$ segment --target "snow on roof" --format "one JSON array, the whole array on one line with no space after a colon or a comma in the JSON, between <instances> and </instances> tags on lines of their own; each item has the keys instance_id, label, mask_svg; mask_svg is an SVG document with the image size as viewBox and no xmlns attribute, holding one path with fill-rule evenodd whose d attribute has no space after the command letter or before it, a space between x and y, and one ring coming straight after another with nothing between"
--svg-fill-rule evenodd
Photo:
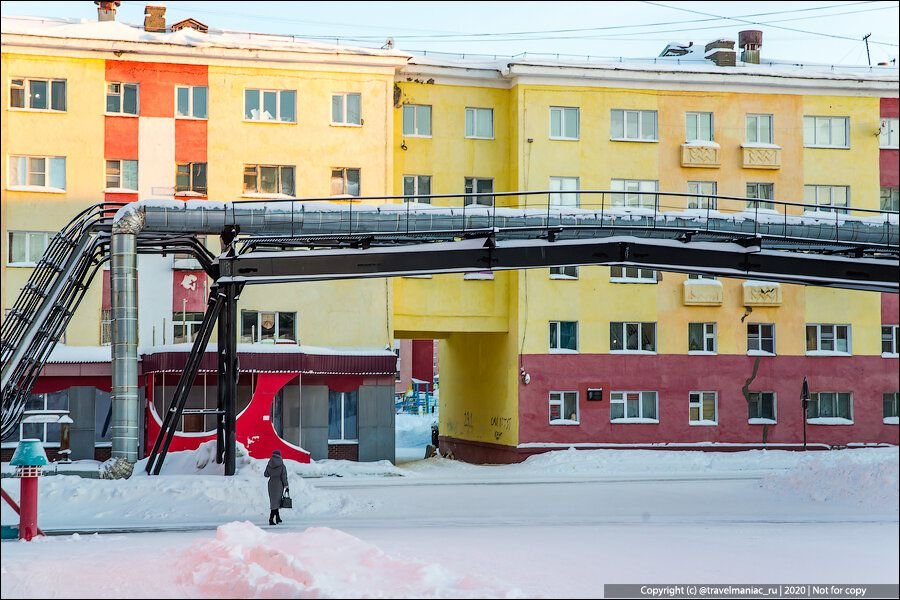
<instances>
[{"instance_id":1,"label":"snow on roof","mask_svg":"<svg viewBox=\"0 0 900 600\"><path fill-rule=\"evenodd\" d=\"M107 363L111 362L111 346L69 346L59 342L54 348L47 362L52 364L71 363Z\"/></svg>"},{"instance_id":2,"label":"snow on roof","mask_svg":"<svg viewBox=\"0 0 900 600\"><path fill-rule=\"evenodd\" d=\"M292 344L237 344L237 353L258 354L285 353L314 355L357 356L394 356L393 351L380 348L350 347L324 347ZM48 360L48 364L83 363L111 363L111 346L69 346L58 342ZM189 353L192 346L191 342L180 344L170 344L139 348L139 355L150 355L158 353L170 353L174 352ZM217 351L217 346L212 343L207 346L206 352L212 353Z\"/></svg>"},{"instance_id":3,"label":"snow on roof","mask_svg":"<svg viewBox=\"0 0 900 600\"><path fill-rule=\"evenodd\" d=\"M171 33L146 32L141 26L115 21L100 22L89 19L70 19L18 16L4 17L0 21L0 28L4 35L17 34L61 38L152 43L193 47L283 50L310 53L334 53L397 57L408 57L407 53L390 50L331 44L285 35L217 30L211 29L205 33L192 28L184 28Z\"/></svg>"}]
</instances>

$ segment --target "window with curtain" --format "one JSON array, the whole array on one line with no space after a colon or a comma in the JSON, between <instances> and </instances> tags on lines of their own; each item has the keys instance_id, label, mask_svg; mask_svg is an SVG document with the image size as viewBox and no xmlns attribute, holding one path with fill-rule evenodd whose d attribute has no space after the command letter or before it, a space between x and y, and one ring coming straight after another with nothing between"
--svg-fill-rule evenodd
<instances>
[{"instance_id":1,"label":"window with curtain","mask_svg":"<svg viewBox=\"0 0 900 600\"><path fill-rule=\"evenodd\" d=\"M357 93L340 93L332 95L332 124L343 125L362 125L361 112L361 94Z\"/></svg>"},{"instance_id":2,"label":"window with curtain","mask_svg":"<svg viewBox=\"0 0 900 600\"><path fill-rule=\"evenodd\" d=\"M577 328L577 322L571 321L551 321L549 324L549 347L550 351L578 351Z\"/></svg>"},{"instance_id":3,"label":"window with curtain","mask_svg":"<svg viewBox=\"0 0 900 600\"><path fill-rule=\"evenodd\" d=\"M419 137L431 137L432 133L432 107L427 105L404 104L402 110L402 124L404 136Z\"/></svg>"},{"instance_id":4,"label":"window with curtain","mask_svg":"<svg viewBox=\"0 0 900 600\"><path fill-rule=\"evenodd\" d=\"M810 400L807 411L807 419L832 419L848 421L852 423L853 419L852 402L852 392L817 392L810 394Z\"/></svg>"},{"instance_id":5,"label":"window with curtain","mask_svg":"<svg viewBox=\"0 0 900 600\"><path fill-rule=\"evenodd\" d=\"M244 119L252 121L268 121L290 123L296 123L296 90L282 90L246 89L244 93Z\"/></svg>"},{"instance_id":6,"label":"window with curtain","mask_svg":"<svg viewBox=\"0 0 900 600\"><path fill-rule=\"evenodd\" d=\"M689 347L689 352L716 353L716 323L688 323L689 333L688 337Z\"/></svg>"},{"instance_id":7,"label":"window with curtain","mask_svg":"<svg viewBox=\"0 0 900 600\"><path fill-rule=\"evenodd\" d=\"M66 157L9 155L9 189L14 190L18 188L43 188L49 191L66 191Z\"/></svg>"},{"instance_id":8,"label":"window with curtain","mask_svg":"<svg viewBox=\"0 0 900 600\"><path fill-rule=\"evenodd\" d=\"M465 138L493 139L494 135L493 122L493 109L489 108L481 108L467 107L465 110Z\"/></svg>"},{"instance_id":9,"label":"window with curtain","mask_svg":"<svg viewBox=\"0 0 900 600\"><path fill-rule=\"evenodd\" d=\"M18 77L10 79L10 108L18 109L63 112L67 111L67 82L63 79L43 79Z\"/></svg>"},{"instance_id":10,"label":"window with curtain","mask_svg":"<svg viewBox=\"0 0 900 600\"><path fill-rule=\"evenodd\" d=\"M774 423L776 420L776 396L774 392L749 392L748 407L748 419L751 423L755 420L765 420Z\"/></svg>"},{"instance_id":11,"label":"window with curtain","mask_svg":"<svg viewBox=\"0 0 900 600\"><path fill-rule=\"evenodd\" d=\"M578 403L578 391L561 391L559 392L550 392L549 397L549 424L578 424L579 420Z\"/></svg>"},{"instance_id":12,"label":"window with curtain","mask_svg":"<svg viewBox=\"0 0 900 600\"><path fill-rule=\"evenodd\" d=\"M613 109L611 113L611 140L616 141L658 141L657 130L657 110L635 110Z\"/></svg>"},{"instance_id":13,"label":"window with curtain","mask_svg":"<svg viewBox=\"0 0 900 600\"><path fill-rule=\"evenodd\" d=\"M658 394L654 391L612 391L610 395L610 421L623 423L658 422Z\"/></svg>"},{"instance_id":14,"label":"window with curtain","mask_svg":"<svg viewBox=\"0 0 900 600\"><path fill-rule=\"evenodd\" d=\"M686 112L686 142L697 141L713 141L713 113L707 112Z\"/></svg>"},{"instance_id":15,"label":"window with curtain","mask_svg":"<svg viewBox=\"0 0 900 600\"><path fill-rule=\"evenodd\" d=\"M656 352L656 322L610 322L610 352Z\"/></svg>"},{"instance_id":16,"label":"window with curtain","mask_svg":"<svg viewBox=\"0 0 900 600\"><path fill-rule=\"evenodd\" d=\"M689 392L689 423L693 425L713 425L717 424L717 392L709 391Z\"/></svg>"},{"instance_id":17,"label":"window with curtain","mask_svg":"<svg viewBox=\"0 0 900 600\"><path fill-rule=\"evenodd\" d=\"M139 88L138 84L132 83L113 82L107 83L106 106L106 113L111 114L138 115L138 106Z\"/></svg>"},{"instance_id":18,"label":"window with curtain","mask_svg":"<svg viewBox=\"0 0 900 600\"><path fill-rule=\"evenodd\" d=\"M550 106L550 138L564 140L578 140L580 136L580 109L577 107L560 107Z\"/></svg>"},{"instance_id":19,"label":"window with curtain","mask_svg":"<svg viewBox=\"0 0 900 600\"><path fill-rule=\"evenodd\" d=\"M766 201L774 200L774 183L746 183L746 197L753 200L748 200L747 205L747 209L760 209L775 210L775 203Z\"/></svg>"}]
</instances>

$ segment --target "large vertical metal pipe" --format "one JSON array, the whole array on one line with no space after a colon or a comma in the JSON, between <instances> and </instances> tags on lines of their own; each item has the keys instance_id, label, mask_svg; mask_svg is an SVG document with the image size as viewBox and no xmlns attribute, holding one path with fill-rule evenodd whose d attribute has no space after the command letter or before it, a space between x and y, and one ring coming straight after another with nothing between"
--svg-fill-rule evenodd
<instances>
[{"instance_id":1,"label":"large vertical metal pipe","mask_svg":"<svg viewBox=\"0 0 900 600\"><path fill-rule=\"evenodd\" d=\"M111 344L112 372L112 413L111 418L112 458L121 457L132 463L138 461L139 433L138 352L137 260L137 234L144 226L144 212L135 210L114 222L111 243L111 279L112 337Z\"/></svg>"},{"instance_id":2,"label":"large vertical metal pipe","mask_svg":"<svg viewBox=\"0 0 900 600\"><path fill-rule=\"evenodd\" d=\"M225 340L219 338L220 360L224 359L225 369L225 446L224 450L225 462L225 475L234 475L236 471L236 427L237 405L236 401L238 377L237 364L237 333L236 329L237 317L237 284L230 283L225 286L226 300L223 317L226 322Z\"/></svg>"}]
</instances>

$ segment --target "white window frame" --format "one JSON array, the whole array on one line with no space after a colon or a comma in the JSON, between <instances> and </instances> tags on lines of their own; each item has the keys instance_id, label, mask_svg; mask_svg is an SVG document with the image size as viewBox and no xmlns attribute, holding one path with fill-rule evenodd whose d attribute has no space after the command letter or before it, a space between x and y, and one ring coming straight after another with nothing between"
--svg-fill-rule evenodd
<instances>
[{"instance_id":1,"label":"white window frame","mask_svg":"<svg viewBox=\"0 0 900 600\"><path fill-rule=\"evenodd\" d=\"M54 422L50 422L26 423L26 417L33 415L45 415L50 417L57 416L69 415L71 410L71 401L67 389L60 392L52 392L36 394L31 394L31 396L42 396L43 408L26 410L23 412L22 419L19 425L19 440L24 439L24 425L42 425L43 432L40 438L43 447L59 448L60 442L47 442L47 425L58 424L58 421ZM51 409L47 408L48 396L57 393L65 393L66 401L66 409ZM31 400L26 401L26 407Z\"/></svg>"},{"instance_id":2,"label":"white window frame","mask_svg":"<svg viewBox=\"0 0 900 600\"><path fill-rule=\"evenodd\" d=\"M610 392L610 423L640 423L659 424L659 394L655 391L643 390L645 391L614 391ZM643 413L644 403L644 394L654 394L654 405L655 417L645 417ZM627 403L629 394L637 394L638 417L628 417L628 405ZM619 418L613 418L612 413L612 406L621 404L623 417Z\"/></svg>"},{"instance_id":3,"label":"white window frame","mask_svg":"<svg viewBox=\"0 0 900 600\"><path fill-rule=\"evenodd\" d=\"M700 209L717 210L717 182L713 181L688 181L688 194L703 194L703 196L691 196L687 197L687 209Z\"/></svg>"},{"instance_id":4,"label":"white window frame","mask_svg":"<svg viewBox=\"0 0 900 600\"><path fill-rule=\"evenodd\" d=\"M549 278L556 280L577 280L579 277L579 273L578 266L567 265L567 266L550 267L550 271Z\"/></svg>"},{"instance_id":5,"label":"white window frame","mask_svg":"<svg viewBox=\"0 0 900 600\"><path fill-rule=\"evenodd\" d=\"M762 401L764 400L764 395L771 395L772 403L772 418L764 417L756 417L750 416L750 403L748 400L748 424L755 425L760 425L777 424L777 394L773 391L760 391L758 392L749 392L752 401L753 400L752 396L756 396L755 400L757 405L757 412L761 412Z\"/></svg>"},{"instance_id":6,"label":"white window frame","mask_svg":"<svg viewBox=\"0 0 900 600\"><path fill-rule=\"evenodd\" d=\"M242 187L244 186L244 177L250 168L255 168L256 174L256 191L244 190L242 195L245 197L277 197L281 196L292 197L296 195L297 182L295 165L254 164L243 164ZM274 192L265 192L260 190L261 174L261 167L277 168L277 190ZM294 188L293 193L288 194L283 191L282 172L283 169L293 169L293 182Z\"/></svg>"},{"instance_id":7,"label":"white window frame","mask_svg":"<svg viewBox=\"0 0 900 600\"><path fill-rule=\"evenodd\" d=\"M107 346L111 345L112 331L111 332L112 322L112 308L104 309L101 308L100 323L100 346Z\"/></svg>"},{"instance_id":8,"label":"white window frame","mask_svg":"<svg viewBox=\"0 0 900 600\"><path fill-rule=\"evenodd\" d=\"M243 97L243 121L253 123L269 123L296 124L298 116L298 107L297 90L293 89L244 88ZM293 120L287 120L283 119L281 114L282 106L282 93L289 92L293 94ZM276 97L276 113L272 119L267 119L263 118L264 110L264 93L274 93ZM257 92L258 105L256 118L247 115L247 92Z\"/></svg>"},{"instance_id":9,"label":"white window frame","mask_svg":"<svg viewBox=\"0 0 900 600\"><path fill-rule=\"evenodd\" d=\"M658 284L658 275L655 270L631 266L614 265L610 267L610 283Z\"/></svg>"},{"instance_id":10,"label":"white window frame","mask_svg":"<svg viewBox=\"0 0 900 600\"><path fill-rule=\"evenodd\" d=\"M807 323L805 333L805 344L807 342L806 355L811 356L852 356L852 329L850 324L821 324ZM810 350L808 346L808 339L807 337L809 328L815 328L816 335L815 348ZM846 351L837 350L838 344L838 334L843 328L847 347ZM833 350L823 350L822 347L825 332L830 332Z\"/></svg>"},{"instance_id":11,"label":"white window frame","mask_svg":"<svg viewBox=\"0 0 900 600\"><path fill-rule=\"evenodd\" d=\"M362 105L362 94L359 92L342 92L338 93L332 93L331 125L335 126L354 127L361 127L364 122L362 115L363 106ZM359 122L351 122L348 118L348 98L356 95L359 99ZM334 104L334 99L339 97L341 98L341 120L335 121L333 108Z\"/></svg>"},{"instance_id":12,"label":"white window frame","mask_svg":"<svg viewBox=\"0 0 900 600\"><path fill-rule=\"evenodd\" d=\"M717 355L717 323L713 322L688 322L689 329L688 336L688 355ZM703 348L702 350L690 350L691 326L701 325L701 337ZM708 349L711 344L712 350Z\"/></svg>"},{"instance_id":13,"label":"white window frame","mask_svg":"<svg viewBox=\"0 0 900 600\"><path fill-rule=\"evenodd\" d=\"M655 209L658 202L659 181L654 180L611 179L610 189L614 192L618 192L612 194L612 205L631 208Z\"/></svg>"},{"instance_id":14,"label":"white window frame","mask_svg":"<svg viewBox=\"0 0 900 600\"><path fill-rule=\"evenodd\" d=\"M882 357L887 358L894 358L898 357L898 350L900 350L900 325L894 324L882 324L882 336L881 340L882 352ZM890 347L888 351L885 351L885 337L886 329L890 340Z\"/></svg>"},{"instance_id":15,"label":"white window frame","mask_svg":"<svg viewBox=\"0 0 900 600\"><path fill-rule=\"evenodd\" d=\"M750 144L774 144L774 117L772 114L748 113L745 118L746 124L745 131L746 139L745 143ZM767 140L760 139L763 128L761 126L763 122L767 122L769 135ZM751 121L753 122L753 137L757 139L750 139Z\"/></svg>"},{"instance_id":16,"label":"white window frame","mask_svg":"<svg viewBox=\"0 0 900 600\"><path fill-rule=\"evenodd\" d=\"M464 177L464 206L493 206L495 199L493 195L495 193L494 186L494 179L483 177ZM491 192L477 192L480 182L490 182ZM484 195L478 196L474 194L485 194L490 193L490 196ZM471 191L467 191L467 187L471 184Z\"/></svg>"},{"instance_id":17,"label":"white window frame","mask_svg":"<svg viewBox=\"0 0 900 600\"><path fill-rule=\"evenodd\" d=\"M894 186L881 186L880 191L880 210L896 212L900 209L900 187Z\"/></svg>"},{"instance_id":18,"label":"white window frame","mask_svg":"<svg viewBox=\"0 0 900 600\"><path fill-rule=\"evenodd\" d=\"M242 343L263 344L261 335L262 335L261 319L263 314L268 313L274 314L274 322L275 336L273 340L275 344L288 342L295 343L299 343L298 326L299 328L298 313L294 311L262 310L256 309L241 310L239 317L238 330L238 340L244 337L242 332L243 326L244 314L249 313L256 313L256 328L251 330L251 342L240 342ZM282 337L280 330L280 316L283 314L292 314L294 319L294 329L291 333L291 337ZM266 345L271 342L265 342Z\"/></svg>"},{"instance_id":19,"label":"white window frame","mask_svg":"<svg viewBox=\"0 0 900 600\"><path fill-rule=\"evenodd\" d=\"M578 391L565 390L563 391L550 391L548 397L548 424L564 426L571 425L580 425L580 418L579 395ZM565 412L565 407L567 396L571 399L574 395L574 405L576 418L573 420L568 417ZM561 419L551 419L552 407L558 406L560 411Z\"/></svg>"},{"instance_id":20,"label":"white window frame","mask_svg":"<svg viewBox=\"0 0 900 600\"><path fill-rule=\"evenodd\" d=\"M747 209L753 210L757 209L764 210L775 210L774 197L774 183L770 182L746 182ZM771 190L771 198L764 198L760 197L760 190L767 189ZM754 186L753 196L751 195L750 186ZM756 203L752 200L758 200Z\"/></svg>"},{"instance_id":21,"label":"white window frame","mask_svg":"<svg viewBox=\"0 0 900 600\"><path fill-rule=\"evenodd\" d=\"M7 189L11 191L30 191L48 193L66 193L66 187L60 188L50 186L49 183L53 178L54 161L62 160L64 179L66 178L66 156L60 156L12 155L9 155ZM26 158L25 184L11 182L14 169L11 167L11 161L20 158ZM44 185L37 185L29 183L32 174L37 174L42 172L44 175ZM32 162L37 160L44 160L44 171L32 170Z\"/></svg>"},{"instance_id":22,"label":"white window frame","mask_svg":"<svg viewBox=\"0 0 900 600\"><path fill-rule=\"evenodd\" d=\"M851 189L849 185L820 185L810 184L804 186L804 197L805 211L815 210L823 212L834 212L840 214L847 214L851 204ZM835 204L835 189L845 189L845 204ZM812 209L813 205L816 209Z\"/></svg>"},{"instance_id":23,"label":"white window frame","mask_svg":"<svg viewBox=\"0 0 900 600\"><path fill-rule=\"evenodd\" d=\"M9 80L9 88L10 92L7 97L8 101L9 110L14 111L46 112L51 113L63 113L67 112L68 102L68 89L67 80L58 78L26 77L11 77ZM32 95L32 83L38 81L47 83L47 108L34 108L29 106ZM52 88L54 83L62 82L65 86L64 103L67 108L61 109L52 108L53 98ZM20 81L24 82L20 85L24 95L24 106L20 107L12 105L11 92L15 81Z\"/></svg>"},{"instance_id":24,"label":"white window frame","mask_svg":"<svg viewBox=\"0 0 900 600\"><path fill-rule=\"evenodd\" d=\"M176 119L199 120L208 120L209 110L209 86L200 86L182 85L180 86L175 86L174 97L174 115ZM195 116L194 97L194 88L206 88L206 104L205 108L206 116ZM188 115L183 115L179 114L178 105L178 94L181 89L188 89Z\"/></svg>"},{"instance_id":25,"label":"white window frame","mask_svg":"<svg viewBox=\"0 0 900 600\"><path fill-rule=\"evenodd\" d=\"M106 186L105 193L118 192L138 193L139 171L139 161L128 159L105 159L105 180ZM135 163L135 176L134 187L127 187L123 185L125 163ZM118 163L119 173L119 186L109 185L109 175L108 171L110 163Z\"/></svg>"},{"instance_id":26,"label":"white window frame","mask_svg":"<svg viewBox=\"0 0 900 600\"><path fill-rule=\"evenodd\" d=\"M494 112L493 108L473 107L466 107L465 110L466 117L465 122L465 138L472 139L493 140L495 136L495 125L493 112ZM491 130L491 136L482 136L476 135L478 131L479 118L479 114L483 114L486 110L490 114ZM469 133L467 123L470 110L473 116L472 123L472 129L471 136Z\"/></svg>"},{"instance_id":27,"label":"white window frame","mask_svg":"<svg viewBox=\"0 0 900 600\"><path fill-rule=\"evenodd\" d=\"M879 136L879 147L883 149L897 149L900 145L900 132L898 132L898 126L900 126L900 119L895 118L882 118Z\"/></svg>"},{"instance_id":28,"label":"white window frame","mask_svg":"<svg viewBox=\"0 0 900 600\"><path fill-rule=\"evenodd\" d=\"M687 275L687 279L692 280L718 280L717 276L703 274L697 273L691 273Z\"/></svg>"},{"instance_id":29,"label":"white window frame","mask_svg":"<svg viewBox=\"0 0 900 600\"><path fill-rule=\"evenodd\" d=\"M172 320L172 337L173 343L192 343L199 332L203 317L203 312L185 311L173 311ZM181 326L184 334L185 331L188 335L188 338L181 341L176 341L178 338L176 331L176 326ZM184 320L188 314L195 316L199 315L199 319L193 319ZM276 318L276 330L278 329L277 324L277 315ZM258 314L257 322L258 324L260 319Z\"/></svg>"},{"instance_id":30,"label":"white window frame","mask_svg":"<svg viewBox=\"0 0 900 600\"><path fill-rule=\"evenodd\" d=\"M653 355L657 354L659 341L657 335L658 331L657 322L610 322L610 337L612 338L614 328L620 328L619 336L622 342L622 349L613 349L612 340L610 340L610 354L634 354ZM633 326L637 325L637 338L639 347L635 349L628 348L628 342L627 331L629 325ZM649 326L652 330L653 334L653 350L647 350L642 348L643 336L644 329Z\"/></svg>"},{"instance_id":31,"label":"white window frame","mask_svg":"<svg viewBox=\"0 0 900 600\"><path fill-rule=\"evenodd\" d=\"M891 424L898 425L898 419L898 401L900 401L900 393L896 392L884 392L882 395L883 402L882 404L883 424ZM889 396L892 404L892 415L885 415L884 408L885 402Z\"/></svg>"},{"instance_id":32,"label":"white window frame","mask_svg":"<svg viewBox=\"0 0 900 600\"><path fill-rule=\"evenodd\" d=\"M403 137L431 138L433 133L433 123L432 119L433 113L433 109L432 105L420 104L413 104L409 103L402 106L401 121L401 128ZM420 112L426 112L419 109L427 108L428 133L420 133ZM413 131L409 133L406 129L406 115L408 108L412 115L412 121Z\"/></svg>"},{"instance_id":33,"label":"white window frame","mask_svg":"<svg viewBox=\"0 0 900 600\"><path fill-rule=\"evenodd\" d=\"M8 249L6 259L7 266L14 267L34 267L43 255L49 244L50 232L30 231L8 230L7 235ZM13 239L14 235L25 235L25 261L16 262L12 261ZM43 250L40 256L31 256L31 237L43 237Z\"/></svg>"},{"instance_id":34,"label":"white window frame","mask_svg":"<svg viewBox=\"0 0 900 600\"><path fill-rule=\"evenodd\" d=\"M208 162L197 162L176 162L175 179L176 183L175 190L175 195L178 196L195 194L197 195L206 196L208 192ZM178 190L178 167L186 166L188 170L189 183L187 190ZM202 187L195 184L195 165L204 165L204 169L206 176L206 184Z\"/></svg>"},{"instance_id":35,"label":"white window frame","mask_svg":"<svg viewBox=\"0 0 900 600\"><path fill-rule=\"evenodd\" d=\"M332 392L340 395L341 410L340 423L341 438L334 438L328 437L328 444L358 444L359 440L359 432L360 428L359 421L360 417L359 406L359 391L354 392ZM347 438L345 429L346 421L346 407L348 395L356 392L357 412L356 417L357 421L356 425L357 433L357 438ZM330 431L330 422L328 428Z\"/></svg>"},{"instance_id":36,"label":"white window frame","mask_svg":"<svg viewBox=\"0 0 900 600\"><path fill-rule=\"evenodd\" d=\"M777 352L777 341L775 323L747 323L747 354L750 356L775 356ZM771 327L772 352L762 350L762 341L770 338L763 335L763 327ZM758 349L750 349L750 340L755 338ZM757 327L757 334L751 338L750 327Z\"/></svg>"},{"instance_id":37,"label":"white window frame","mask_svg":"<svg viewBox=\"0 0 900 600\"><path fill-rule=\"evenodd\" d=\"M428 192L425 196L430 196L432 192L432 181L433 177L430 175L403 175L402 179L404 202L415 202L431 204L431 197L421 197L421 184L424 178L428 180ZM407 182L412 182L412 194L406 194L406 186Z\"/></svg>"},{"instance_id":38,"label":"white window frame","mask_svg":"<svg viewBox=\"0 0 900 600\"><path fill-rule=\"evenodd\" d=\"M810 406L816 402L816 411L819 416L813 417L809 417L807 412L805 416L807 423L821 425L854 425L853 393L849 392L822 391L810 393ZM850 414L849 418L840 416L826 417L821 417L821 403L823 394L828 394L833 396L831 399L836 414L841 395L849 396L849 404Z\"/></svg>"},{"instance_id":39,"label":"white window frame","mask_svg":"<svg viewBox=\"0 0 900 600\"><path fill-rule=\"evenodd\" d=\"M549 117L549 140L577 141L580 139L580 107L550 106ZM567 122L573 117L575 121L575 137L565 135ZM559 135L553 135L553 118L554 112L559 113L560 127L560 131ZM574 113L574 117L570 115Z\"/></svg>"},{"instance_id":40,"label":"white window frame","mask_svg":"<svg viewBox=\"0 0 900 600\"><path fill-rule=\"evenodd\" d=\"M610 136L610 141L645 142L659 142L659 137L658 132L659 126L657 110L622 109L611 109ZM613 125L616 113L622 113L622 137L617 137ZM630 117L637 120L637 137L628 137L628 123ZM645 136L645 116L649 114L653 114L653 123L652 132L646 132L649 136Z\"/></svg>"},{"instance_id":41,"label":"white window frame","mask_svg":"<svg viewBox=\"0 0 900 600\"><path fill-rule=\"evenodd\" d=\"M550 353L579 353L579 342L578 321L550 321L548 331L548 345ZM564 323L573 323L575 330L575 349L565 348L561 347L561 325ZM553 338L553 331L555 325L556 327L556 338L557 346L552 346Z\"/></svg>"},{"instance_id":42,"label":"white window frame","mask_svg":"<svg viewBox=\"0 0 900 600\"><path fill-rule=\"evenodd\" d=\"M548 199L551 207L578 207L580 204L580 177L571 177L551 176L549 179L549 188L551 192ZM574 185L574 188L566 189L566 185Z\"/></svg>"},{"instance_id":43,"label":"white window frame","mask_svg":"<svg viewBox=\"0 0 900 600\"><path fill-rule=\"evenodd\" d=\"M714 131L714 113L710 112L685 112L685 142L701 141L712 142L715 140ZM709 123L709 138L700 137L700 119L708 117ZM694 122L692 127L691 121L692 117ZM692 134L693 127L693 135Z\"/></svg>"},{"instance_id":44,"label":"white window frame","mask_svg":"<svg viewBox=\"0 0 900 600\"><path fill-rule=\"evenodd\" d=\"M689 425L694 426L718 426L718 393L715 391L691 391L689 394ZM714 416L713 420L704 419L704 410L705 404L710 401L713 403L713 408ZM696 408L698 411L698 419L691 418L691 411Z\"/></svg>"},{"instance_id":45,"label":"white window frame","mask_svg":"<svg viewBox=\"0 0 900 600\"><path fill-rule=\"evenodd\" d=\"M118 81L111 81L106 82L105 109L105 114L117 116L136 117L140 115L140 87L138 83L134 83ZM125 87L133 87L135 90L135 113L125 111L124 101ZM118 97L118 103L119 109L116 111L109 110L109 98L114 95ZM111 92L110 88L115 85L121 86L118 92Z\"/></svg>"},{"instance_id":46,"label":"white window frame","mask_svg":"<svg viewBox=\"0 0 900 600\"><path fill-rule=\"evenodd\" d=\"M845 116L804 116L803 121L804 147L813 148L827 148L850 149L850 138L849 117ZM836 123L838 126L843 125L844 144L836 144L832 143L834 136ZM828 121L828 140L819 140L819 123Z\"/></svg>"},{"instance_id":47,"label":"white window frame","mask_svg":"<svg viewBox=\"0 0 900 600\"><path fill-rule=\"evenodd\" d=\"M331 182L334 182L336 172L341 171L342 185L342 191L336 194L332 192L331 196L348 196L357 197L361 196L361 169L356 167L331 167ZM357 171L357 181L358 189L356 195L349 192L349 171Z\"/></svg>"}]
</instances>

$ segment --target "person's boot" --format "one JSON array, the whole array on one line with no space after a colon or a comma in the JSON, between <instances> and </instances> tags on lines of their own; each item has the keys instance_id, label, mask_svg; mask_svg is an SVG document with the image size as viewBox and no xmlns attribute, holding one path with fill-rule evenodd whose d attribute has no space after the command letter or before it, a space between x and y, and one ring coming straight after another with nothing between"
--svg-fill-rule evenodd
<instances>
[{"instance_id":1,"label":"person's boot","mask_svg":"<svg viewBox=\"0 0 900 600\"><path fill-rule=\"evenodd\" d=\"M275 524L281 524L282 522L282 520L280 516L280 511L275 510Z\"/></svg>"},{"instance_id":2,"label":"person's boot","mask_svg":"<svg viewBox=\"0 0 900 600\"><path fill-rule=\"evenodd\" d=\"M276 512L274 510L270 512L269 523L269 525L274 525L276 524L275 520Z\"/></svg>"}]
</instances>

